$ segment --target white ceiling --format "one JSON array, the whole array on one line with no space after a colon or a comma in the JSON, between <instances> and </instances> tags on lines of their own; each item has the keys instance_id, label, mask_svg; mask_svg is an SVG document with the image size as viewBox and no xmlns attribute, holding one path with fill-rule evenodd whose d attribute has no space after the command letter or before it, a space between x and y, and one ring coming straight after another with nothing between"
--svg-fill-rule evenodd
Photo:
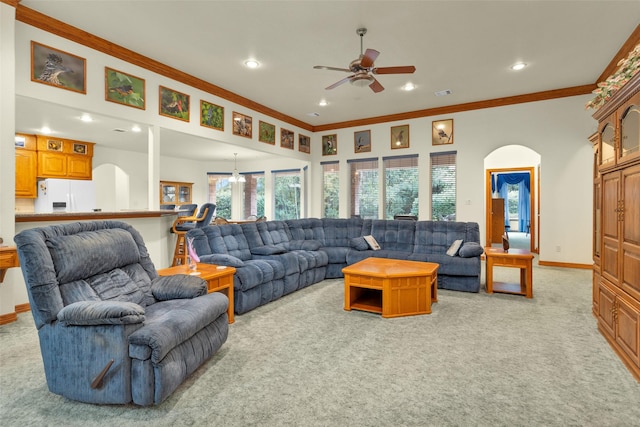
<instances>
[{"instance_id":1,"label":"white ceiling","mask_svg":"<svg viewBox=\"0 0 640 427\"><path fill-rule=\"evenodd\" d=\"M143 0L131 1L101 0L83 1L21 0L21 5L33 9L311 125L320 125L583 85L594 83L639 23L640 1L315 1L200 1L184 0L162 1ZM361 53L358 27L367 27L363 47L380 51L376 66L416 65L416 73L409 75L377 75L385 90L375 95L370 89L344 84L332 90L323 89L349 74L342 72L312 69L315 64L344 68ZM247 58L256 58L262 65L251 71L242 65ZM508 68L518 60L529 66L517 74ZM418 88L408 93L399 88L410 81ZM448 97L435 97L434 91L452 90ZM324 107L317 105L322 98L330 104Z\"/></svg>"}]
</instances>

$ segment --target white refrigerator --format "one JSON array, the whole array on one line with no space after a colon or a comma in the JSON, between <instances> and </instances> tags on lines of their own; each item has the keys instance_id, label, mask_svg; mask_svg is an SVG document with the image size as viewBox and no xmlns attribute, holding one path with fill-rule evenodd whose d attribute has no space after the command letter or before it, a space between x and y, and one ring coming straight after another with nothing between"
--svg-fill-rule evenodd
<instances>
[{"instance_id":1,"label":"white refrigerator","mask_svg":"<svg viewBox=\"0 0 640 427\"><path fill-rule=\"evenodd\" d=\"M96 208L96 202L95 189L93 181L81 180L55 179L50 178L38 181L38 196L35 202L35 213L65 212L89 212Z\"/></svg>"}]
</instances>

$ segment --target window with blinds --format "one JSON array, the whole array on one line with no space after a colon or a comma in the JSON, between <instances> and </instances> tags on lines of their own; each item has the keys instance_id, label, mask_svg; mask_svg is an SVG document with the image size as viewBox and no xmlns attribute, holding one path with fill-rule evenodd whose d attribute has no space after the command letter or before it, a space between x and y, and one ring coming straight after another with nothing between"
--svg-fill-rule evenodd
<instances>
[{"instance_id":1,"label":"window with blinds","mask_svg":"<svg viewBox=\"0 0 640 427\"><path fill-rule=\"evenodd\" d=\"M418 155L410 155L406 156L401 156L387 157L383 158L383 167L385 179L384 184L385 219L393 219L394 215L411 215L418 216L418 193L419 189L418 176Z\"/></svg>"},{"instance_id":2,"label":"window with blinds","mask_svg":"<svg viewBox=\"0 0 640 427\"><path fill-rule=\"evenodd\" d=\"M287 170L273 171L274 192L275 220L297 219L300 218L300 209L301 173L299 169Z\"/></svg>"},{"instance_id":3,"label":"window with blinds","mask_svg":"<svg viewBox=\"0 0 640 427\"><path fill-rule=\"evenodd\" d=\"M232 200L231 193L231 183L228 181L232 174L214 173L208 173L208 202L216 204L216 211L215 215L219 217L231 218L231 204Z\"/></svg>"},{"instance_id":4,"label":"window with blinds","mask_svg":"<svg viewBox=\"0 0 640 427\"><path fill-rule=\"evenodd\" d=\"M243 213L245 219L252 216L259 217L264 216L264 202L265 192L264 183L265 177L264 172L253 172L249 173L242 173L246 180L243 186L243 194L242 198L243 204Z\"/></svg>"},{"instance_id":5,"label":"window with blinds","mask_svg":"<svg viewBox=\"0 0 640 427\"><path fill-rule=\"evenodd\" d=\"M333 162L323 162L321 163L323 170L323 191L322 210L324 218L339 218L339 193L340 189L339 184L339 162L335 161Z\"/></svg>"},{"instance_id":6,"label":"window with blinds","mask_svg":"<svg viewBox=\"0 0 640 427\"><path fill-rule=\"evenodd\" d=\"M379 193L378 176L378 158L367 159L349 160L351 185L350 189L351 207L351 216L357 216L368 219L378 219L378 197Z\"/></svg>"},{"instance_id":7,"label":"window with blinds","mask_svg":"<svg viewBox=\"0 0 640 427\"><path fill-rule=\"evenodd\" d=\"M431 153L431 220L452 221L456 220L456 151L451 152Z\"/></svg>"}]
</instances>

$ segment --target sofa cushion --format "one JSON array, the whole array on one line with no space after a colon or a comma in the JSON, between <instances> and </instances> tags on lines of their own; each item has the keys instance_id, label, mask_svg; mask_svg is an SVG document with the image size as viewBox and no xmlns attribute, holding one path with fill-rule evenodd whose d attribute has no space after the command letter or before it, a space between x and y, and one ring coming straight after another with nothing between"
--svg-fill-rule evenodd
<instances>
[{"instance_id":1,"label":"sofa cushion","mask_svg":"<svg viewBox=\"0 0 640 427\"><path fill-rule=\"evenodd\" d=\"M373 235L368 235L363 237L369 248L375 251L379 250L381 249L380 245Z\"/></svg>"},{"instance_id":2,"label":"sofa cushion","mask_svg":"<svg viewBox=\"0 0 640 427\"><path fill-rule=\"evenodd\" d=\"M390 220L365 220L363 227L370 223L371 227L370 232L365 234L371 234L376 240L381 248L386 250L406 252L413 252L415 229L416 221Z\"/></svg>"},{"instance_id":3,"label":"sofa cushion","mask_svg":"<svg viewBox=\"0 0 640 427\"><path fill-rule=\"evenodd\" d=\"M255 255L268 255L281 254L287 252L288 248L283 244L279 244L277 245L269 245L254 247L250 249L251 253Z\"/></svg>"},{"instance_id":4,"label":"sofa cushion","mask_svg":"<svg viewBox=\"0 0 640 427\"><path fill-rule=\"evenodd\" d=\"M356 250L362 251L367 250L369 249L369 245L363 236L359 236L361 237L355 237L350 239L350 247Z\"/></svg>"},{"instance_id":5,"label":"sofa cushion","mask_svg":"<svg viewBox=\"0 0 640 427\"><path fill-rule=\"evenodd\" d=\"M465 242L459 250L458 255L464 258L474 257L482 255L484 251L483 247L477 242Z\"/></svg>"},{"instance_id":6,"label":"sofa cushion","mask_svg":"<svg viewBox=\"0 0 640 427\"><path fill-rule=\"evenodd\" d=\"M80 326L99 325L113 325L142 323L145 319L145 310L140 305L128 302L110 301L79 301L66 306L58 312L57 318L62 324L67 326L76 325Z\"/></svg>"},{"instance_id":7,"label":"sofa cushion","mask_svg":"<svg viewBox=\"0 0 640 427\"><path fill-rule=\"evenodd\" d=\"M458 239L454 241L446 252L447 256L456 256L462 245L463 241L462 239Z\"/></svg>"},{"instance_id":8,"label":"sofa cushion","mask_svg":"<svg viewBox=\"0 0 640 427\"><path fill-rule=\"evenodd\" d=\"M223 265L237 268L242 267L245 265L244 261L236 257L230 255L222 254L213 254L209 255L204 255L200 256L201 262L210 264L219 265Z\"/></svg>"}]
</instances>

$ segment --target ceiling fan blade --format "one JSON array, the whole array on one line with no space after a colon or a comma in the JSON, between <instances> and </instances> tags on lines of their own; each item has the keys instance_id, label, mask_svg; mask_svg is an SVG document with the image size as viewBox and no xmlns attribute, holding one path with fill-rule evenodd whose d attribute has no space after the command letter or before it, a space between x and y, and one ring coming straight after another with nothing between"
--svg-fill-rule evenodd
<instances>
[{"instance_id":1,"label":"ceiling fan blade","mask_svg":"<svg viewBox=\"0 0 640 427\"><path fill-rule=\"evenodd\" d=\"M364 54L362 60L361 58L360 66L363 68L368 68L372 66L376 58L378 57L379 53L378 51L371 49L367 49Z\"/></svg>"},{"instance_id":2,"label":"ceiling fan blade","mask_svg":"<svg viewBox=\"0 0 640 427\"><path fill-rule=\"evenodd\" d=\"M379 81L374 78L374 80L369 86L372 90L375 94L384 90L384 88L379 82Z\"/></svg>"},{"instance_id":3,"label":"ceiling fan blade","mask_svg":"<svg viewBox=\"0 0 640 427\"><path fill-rule=\"evenodd\" d=\"M327 90L333 89L334 88L349 81L350 79L354 77L354 75L351 75L325 88Z\"/></svg>"},{"instance_id":4,"label":"ceiling fan blade","mask_svg":"<svg viewBox=\"0 0 640 427\"><path fill-rule=\"evenodd\" d=\"M312 68L317 69L324 69L328 70L337 71L351 72L351 69L333 67L325 66L315 66Z\"/></svg>"},{"instance_id":5,"label":"ceiling fan blade","mask_svg":"<svg viewBox=\"0 0 640 427\"><path fill-rule=\"evenodd\" d=\"M372 69L371 72L374 74L407 74L414 73L416 69L415 66L396 66L394 67L381 67Z\"/></svg>"}]
</instances>

